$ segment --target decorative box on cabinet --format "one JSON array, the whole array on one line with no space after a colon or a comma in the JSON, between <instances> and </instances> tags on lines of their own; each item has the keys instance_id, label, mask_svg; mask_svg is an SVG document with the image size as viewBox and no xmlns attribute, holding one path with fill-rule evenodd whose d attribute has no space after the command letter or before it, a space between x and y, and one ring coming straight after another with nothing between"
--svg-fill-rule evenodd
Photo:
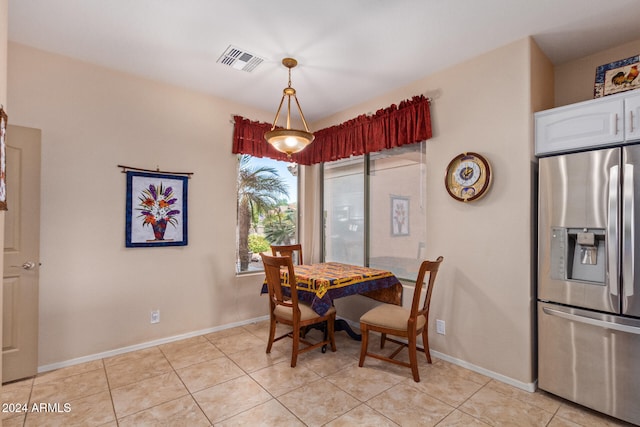
<instances>
[{"instance_id":1,"label":"decorative box on cabinet","mask_svg":"<svg viewBox=\"0 0 640 427\"><path fill-rule=\"evenodd\" d=\"M535 113L535 155L541 155L578 150L588 148L640 141L640 90L636 90L543 111Z\"/></svg>"}]
</instances>

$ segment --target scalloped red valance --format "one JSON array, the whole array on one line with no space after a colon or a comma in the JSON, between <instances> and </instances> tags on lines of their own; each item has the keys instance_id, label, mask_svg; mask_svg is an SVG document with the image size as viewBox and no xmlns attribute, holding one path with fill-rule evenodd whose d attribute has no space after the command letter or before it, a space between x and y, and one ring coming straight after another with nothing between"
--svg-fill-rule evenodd
<instances>
[{"instance_id":1,"label":"scalloped red valance","mask_svg":"<svg viewBox=\"0 0 640 427\"><path fill-rule=\"evenodd\" d=\"M271 129L271 124L253 121L239 116L234 116L234 132L232 152L236 154L248 154L258 157L266 157L279 160L296 162L303 165L309 165L341 159L423 141L432 137L429 99L421 95L401 102L398 106L394 104L370 116L362 115L338 125L315 131L315 140L302 152L294 154L289 158L283 153L277 151L264 140L264 133Z\"/></svg>"}]
</instances>

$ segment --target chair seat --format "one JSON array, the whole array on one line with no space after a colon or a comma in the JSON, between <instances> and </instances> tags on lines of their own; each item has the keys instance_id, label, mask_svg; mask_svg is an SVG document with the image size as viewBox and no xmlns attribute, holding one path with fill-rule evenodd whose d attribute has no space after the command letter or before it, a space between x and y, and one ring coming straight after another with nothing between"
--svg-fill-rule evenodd
<instances>
[{"instance_id":1,"label":"chair seat","mask_svg":"<svg viewBox=\"0 0 640 427\"><path fill-rule=\"evenodd\" d=\"M407 331L407 323L411 313L410 310L403 308L403 307L391 304L382 304L370 310L360 317L360 321L369 325L402 331ZM416 327L419 331L426 323L426 318L422 315L418 315L416 321Z\"/></svg>"},{"instance_id":2,"label":"chair seat","mask_svg":"<svg viewBox=\"0 0 640 427\"><path fill-rule=\"evenodd\" d=\"M299 302L298 306L301 312L301 316L300 320L305 321L313 319L321 316L316 312L308 305L300 303ZM274 309L274 314L279 317L284 318L291 321L293 320L293 311L292 307L288 307L279 305ZM336 312L335 307L330 307L330 308L325 315L329 315Z\"/></svg>"}]
</instances>

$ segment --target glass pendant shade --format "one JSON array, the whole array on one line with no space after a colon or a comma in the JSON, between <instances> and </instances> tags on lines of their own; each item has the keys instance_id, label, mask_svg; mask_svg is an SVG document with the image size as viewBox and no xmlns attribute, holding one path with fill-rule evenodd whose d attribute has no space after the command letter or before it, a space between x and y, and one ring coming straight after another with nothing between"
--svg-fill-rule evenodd
<instances>
[{"instance_id":1,"label":"glass pendant shade","mask_svg":"<svg viewBox=\"0 0 640 427\"><path fill-rule=\"evenodd\" d=\"M314 136L309 130L305 119L296 95L295 89L291 87L291 69L297 65L297 61L292 58L284 58L282 62L289 70L289 82L288 87L284 89L283 94L271 130L264 134L264 139L277 150L286 154L290 157L294 153L300 152L309 144L313 141ZM293 98L298 109L305 130L291 129L291 98ZM287 102L286 128L277 129L277 124L285 98Z\"/></svg>"}]
</instances>

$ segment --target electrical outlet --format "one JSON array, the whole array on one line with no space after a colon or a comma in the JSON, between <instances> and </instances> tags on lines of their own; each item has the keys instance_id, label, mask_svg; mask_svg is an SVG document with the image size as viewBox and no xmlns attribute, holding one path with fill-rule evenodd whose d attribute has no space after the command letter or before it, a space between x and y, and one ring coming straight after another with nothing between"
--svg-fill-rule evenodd
<instances>
[{"instance_id":1,"label":"electrical outlet","mask_svg":"<svg viewBox=\"0 0 640 427\"><path fill-rule=\"evenodd\" d=\"M436 332L439 334L445 335L445 322L446 321L437 319L436 322Z\"/></svg>"},{"instance_id":2,"label":"electrical outlet","mask_svg":"<svg viewBox=\"0 0 640 427\"><path fill-rule=\"evenodd\" d=\"M150 319L150 323L159 323L160 321L160 310L152 310L151 313Z\"/></svg>"}]
</instances>

